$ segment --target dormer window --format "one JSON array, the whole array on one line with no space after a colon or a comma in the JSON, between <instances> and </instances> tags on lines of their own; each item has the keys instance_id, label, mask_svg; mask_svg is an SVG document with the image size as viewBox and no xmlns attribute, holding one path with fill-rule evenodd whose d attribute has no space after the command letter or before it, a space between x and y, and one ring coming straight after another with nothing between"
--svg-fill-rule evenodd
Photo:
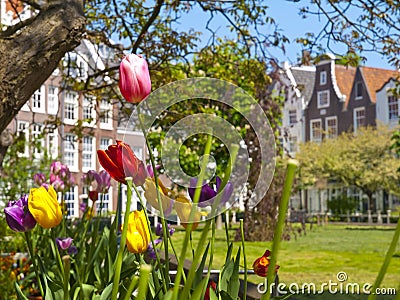
<instances>
[{"instance_id":1,"label":"dormer window","mask_svg":"<svg viewBox=\"0 0 400 300\"><path fill-rule=\"evenodd\" d=\"M329 107L329 90L324 90L326 91L322 91L318 92L317 97L318 102L317 105L319 109Z\"/></svg>"},{"instance_id":2,"label":"dormer window","mask_svg":"<svg viewBox=\"0 0 400 300\"><path fill-rule=\"evenodd\" d=\"M320 85L325 85L327 82L327 73L326 71L322 71L320 74Z\"/></svg>"},{"instance_id":3,"label":"dormer window","mask_svg":"<svg viewBox=\"0 0 400 300\"><path fill-rule=\"evenodd\" d=\"M358 101L358 99L362 99L363 95L363 86L362 82L357 82L355 87L355 91L356 95L355 97Z\"/></svg>"}]
</instances>

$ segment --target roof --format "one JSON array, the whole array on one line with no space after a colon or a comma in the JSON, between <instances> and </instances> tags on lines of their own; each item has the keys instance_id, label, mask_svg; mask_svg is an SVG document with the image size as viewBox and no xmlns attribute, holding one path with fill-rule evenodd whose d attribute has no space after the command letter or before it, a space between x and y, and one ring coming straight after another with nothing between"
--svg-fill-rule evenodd
<instances>
[{"instance_id":1,"label":"roof","mask_svg":"<svg viewBox=\"0 0 400 300\"><path fill-rule=\"evenodd\" d=\"M391 78L396 79L400 76L400 72L395 70L390 70L370 67L360 66L360 71L363 77L369 93L371 101L376 104L376 92L381 89L383 85L387 83Z\"/></svg>"},{"instance_id":2,"label":"roof","mask_svg":"<svg viewBox=\"0 0 400 300\"><path fill-rule=\"evenodd\" d=\"M296 86L304 97L304 98L306 104L310 99L312 95L314 87L315 79L315 68L305 67L292 67L290 70L295 80Z\"/></svg>"},{"instance_id":3,"label":"roof","mask_svg":"<svg viewBox=\"0 0 400 300\"><path fill-rule=\"evenodd\" d=\"M356 68L354 67L339 65L335 65L335 74L336 84L342 96L345 96L345 102L346 100L345 106L346 108L350 97L350 95L356 71ZM340 99L340 95L338 95L339 97Z\"/></svg>"}]
</instances>

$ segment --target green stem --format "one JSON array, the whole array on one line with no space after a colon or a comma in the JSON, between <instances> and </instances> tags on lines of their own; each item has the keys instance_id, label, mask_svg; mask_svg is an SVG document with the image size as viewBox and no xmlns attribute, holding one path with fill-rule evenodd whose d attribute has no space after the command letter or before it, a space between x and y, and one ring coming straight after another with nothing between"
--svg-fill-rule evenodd
<instances>
[{"instance_id":1,"label":"green stem","mask_svg":"<svg viewBox=\"0 0 400 300\"><path fill-rule=\"evenodd\" d=\"M172 242L169 235L167 228L167 222L164 215L164 211L160 194L159 186L158 181L158 176L154 157L153 152L149 150L152 149L149 141L147 137L147 133L144 127L141 114L140 113L140 109L141 108L137 107L139 119L140 126L142 131L145 138L146 144L148 150L151 165L153 170L155 185L156 187L158 206L159 204L161 220L163 227L164 250L165 260L168 261L169 259L168 245L168 240ZM166 285L170 285L169 269L169 265L168 263L164 265L164 280L163 285L166 293Z\"/></svg>"},{"instance_id":2,"label":"green stem","mask_svg":"<svg viewBox=\"0 0 400 300\"><path fill-rule=\"evenodd\" d=\"M179 299L184 299L182 300L190 299L189 293L192 287L192 283L194 279L195 275L196 267L197 267L204 250L206 243L206 238L208 234L208 232L212 219L208 219L210 220L207 220L205 225L202 231L202 234L198 243L193 261L187 277L187 279L182 292L179 296ZM172 297L172 299L178 299L173 297Z\"/></svg>"},{"instance_id":3,"label":"green stem","mask_svg":"<svg viewBox=\"0 0 400 300\"><path fill-rule=\"evenodd\" d=\"M70 259L69 255L66 255L62 257L63 263L64 261L63 267L64 265L64 284L63 286L64 290L64 300L68 300L69 298L69 288L70 270Z\"/></svg>"},{"instance_id":4,"label":"green stem","mask_svg":"<svg viewBox=\"0 0 400 300\"><path fill-rule=\"evenodd\" d=\"M133 185L133 187L138 197L142 207L145 214L147 225L149 229L150 236L150 240L156 256L156 259L158 266L162 267L161 260L158 253L156 249L156 245L155 244L152 230L150 230L151 227L148 215L148 213L144 205L144 202L142 197L139 191L135 185ZM166 280L162 280L164 292L167 292ZM165 273L161 272L161 273L164 278L165 274ZM168 261L167 257L166 260L167 261Z\"/></svg>"},{"instance_id":5,"label":"green stem","mask_svg":"<svg viewBox=\"0 0 400 300\"><path fill-rule=\"evenodd\" d=\"M29 231L27 232L23 232L25 233L25 237L27 244L30 257L31 257L34 270L38 284L41 295L43 297L45 296L41 281L39 274L38 269L36 262L36 256L34 251L33 250L32 242L30 238L30 233Z\"/></svg>"},{"instance_id":6,"label":"green stem","mask_svg":"<svg viewBox=\"0 0 400 300\"><path fill-rule=\"evenodd\" d=\"M271 296L270 292L271 286L274 282L275 272L275 268L277 261L277 256L282 237L285 222L292 186L293 181L298 163L295 159L289 159L287 166L286 176L283 190L282 197L279 208L277 224L276 224L273 241L271 255L270 264L268 268L267 282L268 288L266 293L262 295L262 300L269 300Z\"/></svg>"},{"instance_id":7,"label":"green stem","mask_svg":"<svg viewBox=\"0 0 400 300\"><path fill-rule=\"evenodd\" d=\"M134 275L130 283L124 298L124 300L130 300L131 298L131 296L138 281L139 277L135 276Z\"/></svg>"},{"instance_id":8,"label":"green stem","mask_svg":"<svg viewBox=\"0 0 400 300\"><path fill-rule=\"evenodd\" d=\"M381 267L378 275L376 279L372 288L371 294L369 295L368 300L372 300L376 299L376 295L375 291L379 288L386 272L389 266L391 259L392 258L396 248L398 242L400 237L400 219L399 217L397 224L395 232L388 250L385 257L384 261ZM400 297L398 295L398 297L396 299Z\"/></svg>"},{"instance_id":9,"label":"green stem","mask_svg":"<svg viewBox=\"0 0 400 300\"><path fill-rule=\"evenodd\" d=\"M200 196L205 170L206 170L207 160L205 156L209 155L211 151L212 139L211 133L208 137L204 153L204 157L198 178L194 195L193 200L193 205L190 214L189 218L189 222L187 223L185 235L178 263L177 273L175 278L172 299L178 299L178 293L181 279L183 271L183 266L186 255L186 251L187 251L190 234L192 230L193 225L192 220L194 220L195 212L194 206L198 203ZM209 225L208 221L205 225ZM192 265L194 267L194 260ZM185 285L187 287L187 281Z\"/></svg>"},{"instance_id":10,"label":"green stem","mask_svg":"<svg viewBox=\"0 0 400 300\"><path fill-rule=\"evenodd\" d=\"M138 290L138 294L136 298L137 299L146 299L147 292L149 284L149 275L152 269L151 265L141 265L140 268L139 286Z\"/></svg>"},{"instance_id":11,"label":"green stem","mask_svg":"<svg viewBox=\"0 0 400 300\"><path fill-rule=\"evenodd\" d=\"M59 249L56 243L56 235L55 228L53 228L49 231L51 231L51 235L52 237L51 241L51 245L55 254L58 266L60 272L60 276L64 277L64 268L59 251Z\"/></svg>"},{"instance_id":12,"label":"green stem","mask_svg":"<svg viewBox=\"0 0 400 300\"><path fill-rule=\"evenodd\" d=\"M125 251L126 239L130 210L132 195L132 177L126 177L127 187L127 199L122 232L121 236L120 245L118 250L117 259L115 265L115 269L111 299L116 300L117 298L119 288L119 284L121 272L123 257L124 249Z\"/></svg>"},{"instance_id":13,"label":"green stem","mask_svg":"<svg viewBox=\"0 0 400 300\"><path fill-rule=\"evenodd\" d=\"M243 300L246 300L247 288L247 261L246 256L245 245L244 232L243 219L240 220L240 225L241 239L243 252L244 266L244 283L243 296Z\"/></svg>"}]
</instances>

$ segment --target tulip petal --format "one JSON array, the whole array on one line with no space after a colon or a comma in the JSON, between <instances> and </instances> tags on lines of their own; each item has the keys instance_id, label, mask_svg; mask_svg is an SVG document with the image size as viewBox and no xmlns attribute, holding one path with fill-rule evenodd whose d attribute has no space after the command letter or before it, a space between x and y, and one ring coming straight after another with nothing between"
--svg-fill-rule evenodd
<instances>
[{"instance_id":1,"label":"tulip petal","mask_svg":"<svg viewBox=\"0 0 400 300\"><path fill-rule=\"evenodd\" d=\"M61 208L57 200L57 195L53 187L50 185L48 190L43 186L39 188L32 188L29 195L28 202L28 206L29 210L36 221L44 228L52 228L56 226L60 223L62 219L62 215Z\"/></svg>"}]
</instances>

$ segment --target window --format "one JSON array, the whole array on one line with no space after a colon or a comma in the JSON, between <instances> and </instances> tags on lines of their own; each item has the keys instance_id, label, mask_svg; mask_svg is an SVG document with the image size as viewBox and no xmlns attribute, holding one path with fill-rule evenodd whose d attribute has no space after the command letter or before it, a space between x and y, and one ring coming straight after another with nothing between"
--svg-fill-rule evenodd
<instances>
[{"instance_id":1,"label":"window","mask_svg":"<svg viewBox=\"0 0 400 300\"><path fill-rule=\"evenodd\" d=\"M51 159L56 159L58 156L58 138L57 130L50 132L47 135L47 150Z\"/></svg>"},{"instance_id":2,"label":"window","mask_svg":"<svg viewBox=\"0 0 400 300\"><path fill-rule=\"evenodd\" d=\"M143 148L139 146L132 146L132 150L136 156L140 159L143 159Z\"/></svg>"},{"instance_id":3,"label":"window","mask_svg":"<svg viewBox=\"0 0 400 300\"><path fill-rule=\"evenodd\" d=\"M77 94L72 92L66 92L65 96L64 111L64 120L65 122L70 124L74 124L77 118L77 104L78 100L77 98Z\"/></svg>"},{"instance_id":4,"label":"window","mask_svg":"<svg viewBox=\"0 0 400 300\"><path fill-rule=\"evenodd\" d=\"M293 125L297 123L297 114L296 110L289 110L289 125Z\"/></svg>"},{"instance_id":5,"label":"window","mask_svg":"<svg viewBox=\"0 0 400 300\"><path fill-rule=\"evenodd\" d=\"M290 136L289 139L289 147L288 151L291 153L297 152L297 137L295 136Z\"/></svg>"},{"instance_id":6,"label":"window","mask_svg":"<svg viewBox=\"0 0 400 300\"><path fill-rule=\"evenodd\" d=\"M329 107L329 92L327 89L326 91L322 91L318 92L318 108L322 108Z\"/></svg>"},{"instance_id":7,"label":"window","mask_svg":"<svg viewBox=\"0 0 400 300\"><path fill-rule=\"evenodd\" d=\"M388 106L389 120L398 120L399 114L399 108L398 101L397 97L393 96L388 96Z\"/></svg>"},{"instance_id":8,"label":"window","mask_svg":"<svg viewBox=\"0 0 400 300\"><path fill-rule=\"evenodd\" d=\"M106 213L113 208L111 206L112 193L112 189L111 186L108 192L109 193L99 193L98 198L98 199L96 202L96 213L98 214L102 213L102 214Z\"/></svg>"},{"instance_id":9,"label":"window","mask_svg":"<svg viewBox=\"0 0 400 300\"><path fill-rule=\"evenodd\" d=\"M21 153L20 155L24 157L28 157L29 155L29 146L28 148L29 140L29 129L28 131L29 126L29 122L23 121L18 121L17 124L18 135L20 136L24 136L24 143L23 148L20 149Z\"/></svg>"},{"instance_id":10,"label":"window","mask_svg":"<svg viewBox=\"0 0 400 300\"><path fill-rule=\"evenodd\" d=\"M311 120L310 123L310 140L316 142L321 142L322 138L322 124L321 120Z\"/></svg>"},{"instance_id":11,"label":"window","mask_svg":"<svg viewBox=\"0 0 400 300\"><path fill-rule=\"evenodd\" d=\"M77 143L76 142L75 135L69 134L68 133L65 137L64 146L64 163L69 167L71 171L73 170L77 171L78 167L77 159L78 159Z\"/></svg>"},{"instance_id":12,"label":"window","mask_svg":"<svg viewBox=\"0 0 400 300\"><path fill-rule=\"evenodd\" d=\"M33 145L33 152L34 158L41 158L43 154L44 143L43 136L43 126L40 124L33 124L32 131L32 140L34 144Z\"/></svg>"},{"instance_id":13,"label":"window","mask_svg":"<svg viewBox=\"0 0 400 300\"><path fill-rule=\"evenodd\" d=\"M32 111L35 112L40 112L44 113L45 111L44 98L44 94L45 88L43 85L37 90L36 90L32 96Z\"/></svg>"},{"instance_id":14,"label":"window","mask_svg":"<svg viewBox=\"0 0 400 300\"><path fill-rule=\"evenodd\" d=\"M95 150L94 152L95 147L94 142L94 138L91 136L84 136L82 140L82 172L86 172L90 170L95 169L95 154L94 156Z\"/></svg>"},{"instance_id":15,"label":"window","mask_svg":"<svg viewBox=\"0 0 400 300\"><path fill-rule=\"evenodd\" d=\"M363 107L359 108L354 109L354 131L355 131L361 126L365 126L365 108Z\"/></svg>"},{"instance_id":16,"label":"window","mask_svg":"<svg viewBox=\"0 0 400 300\"><path fill-rule=\"evenodd\" d=\"M83 120L84 120L86 124L84 125L90 126L94 125L95 116L94 112L95 113L93 105L93 101L89 98L88 97L84 97L83 102Z\"/></svg>"},{"instance_id":17,"label":"window","mask_svg":"<svg viewBox=\"0 0 400 300\"><path fill-rule=\"evenodd\" d=\"M106 100L102 100L100 104L99 118L100 120L100 127L103 129L112 129L112 105Z\"/></svg>"},{"instance_id":18,"label":"window","mask_svg":"<svg viewBox=\"0 0 400 300\"><path fill-rule=\"evenodd\" d=\"M110 138L101 138L100 143L100 150L105 150L109 147L108 146L112 144L112 139Z\"/></svg>"},{"instance_id":19,"label":"window","mask_svg":"<svg viewBox=\"0 0 400 300\"><path fill-rule=\"evenodd\" d=\"M77 205L77 197L76 193L77 189L77 186L73 187L72 187L64 193L64 200L67 210L67 216L70 217L78 216L78 210L76 209Z\"/></svg>"},{"instance_id":20,"label":"window","mask_svg":"<svg viewBox=\"0 0 400 300\"><path fill-rule=\"evenodd\" d=\"M48 89L48 113L54 115L56 115L58 110L58 88L54 86L49 86Z\"/></svg>"},{"instance_id":21,"label":"window","mask_svg":"<svg viewBox=\"0 0 400 300\"><path fill-rule=\"evenodd\" d=\"M357 100L362 99L363 93L363 86L362 82L357 82L355 88L356 98Z\"/></svg>"},{"instance_id":22,"label":"window","mask_svg":"<svg viewBox=\"0 0 400 300\"><path fill-rule=\"evenodd\" d=\"M322 71L320 74L320 85L325 85L327 82L327 73L326 71Z\"/></svg>"},{"instance_id":23,"label":"window","mask_svg":"<svg viewBox=\"0 0 400 300\"><path fill-rule=\"evenodd\" d=\"M326 123L326 137L329 138L333 138L337 137L338 132L337 123L337 117L335 116L333 117L327 117L325 121Z\"/></svg>"}]
</instances>

